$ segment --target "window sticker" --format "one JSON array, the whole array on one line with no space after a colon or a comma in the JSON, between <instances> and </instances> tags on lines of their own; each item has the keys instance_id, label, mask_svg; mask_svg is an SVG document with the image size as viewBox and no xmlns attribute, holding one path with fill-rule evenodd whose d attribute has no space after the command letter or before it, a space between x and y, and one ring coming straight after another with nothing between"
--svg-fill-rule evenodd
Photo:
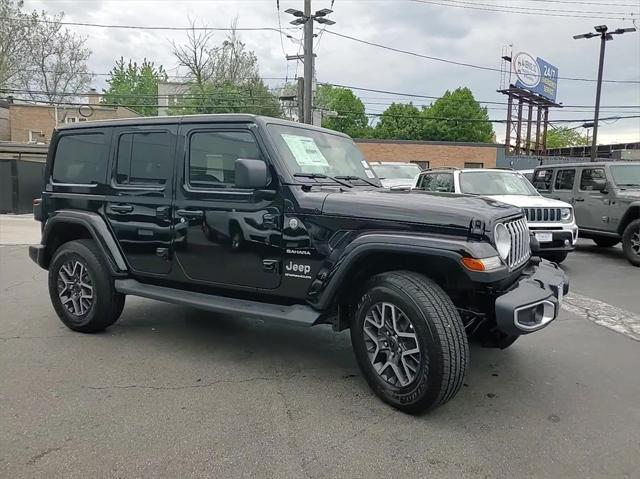
<instances>
[{"instance_id":1,"label":"window sticker","mask_svg":"<svg viewBox=\"0 0 640 479\"><path fill-rule=\"evenodd\" d=\"M328 167L330 166L326 159L318 147L313 138L302 136L286 134L281 134L282 137L288 146L296 161L301 166L317 166Z\"/></svg>"}]
</instances>

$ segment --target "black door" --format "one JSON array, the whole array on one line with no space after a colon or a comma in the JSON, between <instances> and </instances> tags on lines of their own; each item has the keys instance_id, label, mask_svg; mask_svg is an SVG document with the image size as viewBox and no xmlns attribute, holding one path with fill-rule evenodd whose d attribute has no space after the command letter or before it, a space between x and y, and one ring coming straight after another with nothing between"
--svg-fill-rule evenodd
<instances>
[{"instance_id":1,"label":"black door","mask_svg":"<svg viewBox=\"0 0 640 479\"><path fill-rule=\"evenodd\" d=\"M276 179L272 178L266 190L242 189L235 186L235 160L240 159L258 159L267 161L251 128L213 128L209 126L182 125L185 141L184 166L177 181L175 207L175 260L184 275L192 280L224 286L228 285L267 289L277 288L280 283L281 259L281 249L282 199L275 194Z\"/></svg>"},{"instance_id":2,"label":"black door","mask_svg":"<svg viewBox=\"0 0 640 479\"><path fill-rule=\"evenodd\" d=\"M172 195L173 162L177 129L176 125L122 127L115 130L112 141L111 178L111 193L105 205L105 212L130 267L135 272L146 274L167 274L171 268L169 253L172 237L171 207Z\"/></svg>"}]
</instances>

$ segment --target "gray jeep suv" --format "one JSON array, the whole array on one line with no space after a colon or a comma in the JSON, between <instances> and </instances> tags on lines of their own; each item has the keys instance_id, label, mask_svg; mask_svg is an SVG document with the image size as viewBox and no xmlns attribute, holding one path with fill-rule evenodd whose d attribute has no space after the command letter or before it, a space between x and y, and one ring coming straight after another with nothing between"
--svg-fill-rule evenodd
<instances>
[{"instance_id":1,"label":"gray jeep suv","mask_svg":"<svg viewBox=\"0 0 640 479\"><path fill-rule=\"evenodd\" d=\"M591 239L600 247L611 247L622 241L623 252L630 263L640 267L640 162L588 162L547 166L541 166L535 169L532 182L542 195L567 202L573 205L576 221L582 237Z\"/></svg>"}]
</instances>

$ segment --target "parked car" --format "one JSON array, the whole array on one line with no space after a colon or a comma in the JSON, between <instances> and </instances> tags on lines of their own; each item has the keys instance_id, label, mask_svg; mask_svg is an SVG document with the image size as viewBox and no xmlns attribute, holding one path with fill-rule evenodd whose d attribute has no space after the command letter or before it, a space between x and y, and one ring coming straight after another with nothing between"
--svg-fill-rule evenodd
<instances>
[{"instance_id":1,"label":"parked car","mask_svg":"<svg viewBox=\"0 0 640 479\"><path fill-rule=\"evenodd\" d=\"M529 229L539 243L539 255L558 263L565 260L569 252L575 249L578 237L578 227L575 222L572 206L568 203L543 197L520 172L513 170L491 169L463 169L448 168L429 170L422 173L416 183L416 188L431 191L477 195L489 198L521 208L527 219Z\"/></svg>"},{"instance_id":2,"label":"parked car","mask_svg":"<svg viewBox=\"0 0 640 479\"><path fill-rule=\"evenodd\" d=\"M384 188L401 188L405 187L409 189L415 185L416 178L422 170L417 164L405 162L370 162L371 167L379 178Z\"/></svg>"},{"instance_id":3,"label":"parked car","mask_svg":"<svg viewBox=\"0 0 640 479\"><path fill-rule=\"evenodd\" d=\"M507 347L522 335L547 327L557 317L563 296L568 292L568 278L555 264L532 257L527 228L521 209L488 199L460 196L453 199L420 192L384 190L349 136L321 128L270 118L239 114L143 118L89 122L63 126L54 132L45 171L45 188L33 214L43 227L41 244L29 248L30 257L48 272L48 288L53 307L65 326L87 334L106 329L119 319L127 294L269 321L289 321L301 325L331 324L336 331L349 329L356 359L369 385L383 400L401 410L414 413L443 404L455 396L462 385L468 361L468 335L496 347ZM234 232L242 231L242 239L234 242Z\"/></svg>"},{"instance_id":4,"label":"parked car","mask_svg":"<svg viewBox=\"0 0 640 479\"><path fill-rule=\"evenodd\" d=\"M526 169L524 170L516 170L520 173L528 180L531 182L532 182L534 169Z\"/></svg>"},{"instance_id":5,"label":"parked car","mask_svg":"<svg viewBox=\"0 0 640 479\"><path fill-rule=\"evenodd\" d=\"M540 166L535 170L533 184L544 196L564 201L573 204L576 220L582 237L590 238L600 247L612 247L621 242L624 255L633 266L640 266L640 162L586 162L548 166Z\"/></svg>"}]
</instances>

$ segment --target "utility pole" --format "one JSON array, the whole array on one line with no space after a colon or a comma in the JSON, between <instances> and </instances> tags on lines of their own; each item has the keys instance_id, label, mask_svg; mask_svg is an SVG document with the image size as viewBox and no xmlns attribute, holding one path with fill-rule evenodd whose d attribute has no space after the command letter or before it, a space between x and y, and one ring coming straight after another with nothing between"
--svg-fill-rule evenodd
<instances>
[{"instance_id":1,"label":"utility pole","mask_svg":"<svg viewBox=\"0 0 640 479\"><path fill-rule=\"evenodd\" d=\"M304 11L297 10L291 8L284 11L298 18L290 22L293 25L304 25L304 37L303 41L304 51L303 59L304 65L304 81L303 96L302 100L303 104L303 119L305 124L312 124L313 120L313 87L314 65L313 42L313 22L315 21L321 24L330 25L336 24L335 22L324 17L333 12L329 9L323 9L311 14L311 0L304 0ZM298 98L299 103L301 98Z\"/></svg>"},{"instance_id":2,"label":"utility pole","mask_svg":"<svg viewBox=\"0 0 640 479\"><path fill-rule=\"evenodd\" d=\"M574 39L587 39L600 36L601 40L598 71L595 106L591 152L591 162L597 161L597 140L599 117L600 104L604 63L606 42L612 40L615 33L617 35L629 32L634 32L637 30L633 27L627 28L619 28L609 33L607 25L601 25L594 28L597 33L590 32L573 36Z\"/></svg>"}]
</instances>

